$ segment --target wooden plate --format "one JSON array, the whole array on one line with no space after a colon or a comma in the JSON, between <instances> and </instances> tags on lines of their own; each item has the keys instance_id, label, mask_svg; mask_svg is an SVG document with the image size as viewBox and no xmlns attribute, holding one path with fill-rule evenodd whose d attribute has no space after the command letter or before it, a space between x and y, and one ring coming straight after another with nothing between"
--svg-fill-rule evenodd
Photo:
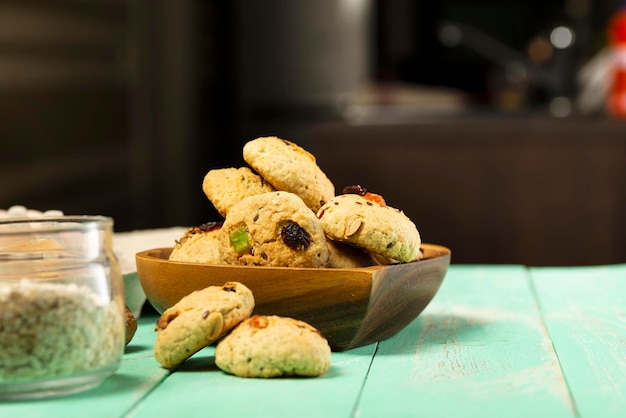
<instances>
[{"instance_id":1,"label":"wooden plate","mask_svg":"<svg viewBox=\"0 0 626 418\"><path fill-rule=\"evenodd\" d=\"M397 333L419 315L435 296L445 276L450 263L451 252L447 247L431 244L422 244L424 259L410 263L350 269L301 268L213 265L168 261L171 248L161 248L144 251L136 254L137 270L139 280L150 303L160 314L190 292L210 286L220 286L229 281L238 281L250 288L255 298L254 314L286 316L306 321L324 334L333 350L340 351L364 345L387 338Z\"/></svg>"}]
</instances>

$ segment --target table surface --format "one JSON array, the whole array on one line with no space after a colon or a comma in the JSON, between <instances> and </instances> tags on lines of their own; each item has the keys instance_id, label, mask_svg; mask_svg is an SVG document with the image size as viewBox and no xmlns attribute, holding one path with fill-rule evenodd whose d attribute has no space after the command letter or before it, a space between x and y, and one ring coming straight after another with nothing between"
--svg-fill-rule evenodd
<instances>
[{"instance_id":1,"label":"table surface","mask_svg":"<svg viewBox=\"0 0 626 418\"><path fill-rule=\"evenodd\" d=\"M155 317L141 317L135 337L127 348L120 369L100 387L84 393L61 398L0 404L0 417L134 417L262 417L438 417L626 417L626 265L567 268L528 268L521 266L486 266L452 265L437 296L418 318L392 338L345 352L333 353L331 368L325 375L315 378L244 379L224 374L215 365L211 346L194 355L173 374L159 367L152 354Z\"/></svg>"}]
</instances>

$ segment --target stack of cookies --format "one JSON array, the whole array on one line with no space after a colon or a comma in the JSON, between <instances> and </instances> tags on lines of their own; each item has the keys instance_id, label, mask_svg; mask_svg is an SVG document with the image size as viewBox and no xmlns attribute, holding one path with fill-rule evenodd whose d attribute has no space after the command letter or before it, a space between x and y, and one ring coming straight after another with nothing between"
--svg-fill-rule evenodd
<instances>
[{"instance_id":1,"label":"stack of cookies","mask_svg":"<svg viewBox=\"0 0 626 418\"><path fill-rule=\"evenodd\" d=\"M335 194L335 186L317 164L314 156L296 144L277 137L261 137L244 144L243 157L249 167L215 169L208 172L204 178L202 187L205 195L223 217L223 221L191 228L177 241L169 260L215 264L329 268L353 268L383 263L408 262L421 258L421 238L415 224L401 211L387 205L382 197L357 186L346 187L339 196Z\"/></svg>"},{"instance_id":2,"label":"stack of cookies","mask_svg":"<svg viewBox=\"0 0 626 418\"><path fill-rule=\"evenodd\" d=\"M194 263L317 268L355 268L385 263L409 262L420 258L420 235L415 225L402 211L388 206L383 198L358 186L345 187L339 195L335 195L335 187L318 165L313 155L292 142L275 137L260 137L245 144L242 155L248 167L213 169L203 179L203 192L224 219L188 229L176 243L169 260ZM330 366L330 350L327 340L311 325L293 318L253 315L254 297L247 287L237 282L229 282L221 287L209 287L192 293L164 312L157 322L157 337L154 350L155 358L164 368L173 368L204 347L219 340L215 349L215 364L225 372L244 377L273 377L286 375L317 376L326 372Z\"/></svg>"}]
</instances>

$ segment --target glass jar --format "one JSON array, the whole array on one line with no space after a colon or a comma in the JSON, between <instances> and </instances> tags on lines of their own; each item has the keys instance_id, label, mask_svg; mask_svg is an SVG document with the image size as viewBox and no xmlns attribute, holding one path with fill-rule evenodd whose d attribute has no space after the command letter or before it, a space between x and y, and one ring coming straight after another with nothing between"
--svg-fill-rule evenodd
<instances>
[{"instance_id":1,"label":"glass jar","mask_svg":"<svg viewBox=\"0 0 626 418\"><path fill-rule=\"evenodd\" d=\"M97 386L118 369L125 348L125 307L123 281L119 266L112 249L113 222L111 218L96 216L62 216L51 218L25 218L0 220L0 399L28 399L62 395L83 391Z\"/></svg>"}]
</instances>

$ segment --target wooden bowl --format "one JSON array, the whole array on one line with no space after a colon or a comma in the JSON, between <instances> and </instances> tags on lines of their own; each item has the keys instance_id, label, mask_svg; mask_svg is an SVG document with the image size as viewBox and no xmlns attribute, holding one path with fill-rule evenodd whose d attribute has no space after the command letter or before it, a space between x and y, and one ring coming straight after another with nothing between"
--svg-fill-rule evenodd
<instances>
[{"instance_id":1,"label":"wooden bowl","mask_svg":"<svg viewBox=\"0 0 626 418\"><path fill-rule=\"evenodd\" d=\"M254 314L287 316L305 321L318 329L326 337L333 351L340 351L364 345L387 338L397 333L419 315L435 296L445 276L450 263L451 251L446 247L430 244L422 244L424 259L408 263L351 269L268 267L201 264L169 261L170 248L153 249L137 253L136 260L139 280L150 303L160 314L192 291L211 286L220 286L229 281L239 281L251 289L255 299Z\"/></svg>"}]
</instances>

